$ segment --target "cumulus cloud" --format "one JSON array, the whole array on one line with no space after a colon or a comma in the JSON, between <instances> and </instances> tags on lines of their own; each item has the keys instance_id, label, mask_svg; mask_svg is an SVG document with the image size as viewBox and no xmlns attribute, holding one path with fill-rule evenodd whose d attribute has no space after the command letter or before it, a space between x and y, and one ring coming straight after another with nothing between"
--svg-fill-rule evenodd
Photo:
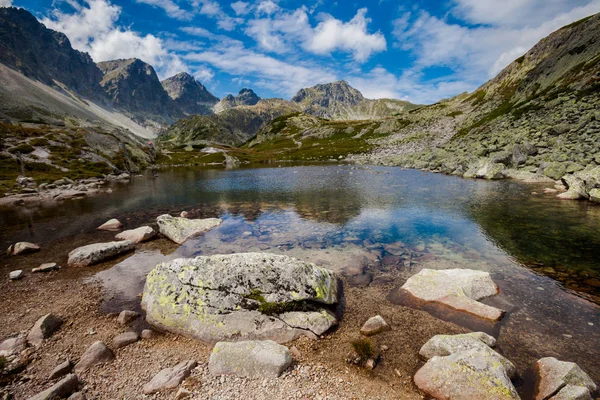
<instances>
[{"instance_id":1,"label":"cumulus cloud","mask_svg":"<svg viewBox=\"0 0 600 400\"><path fill-rule=\"evenodd\" d=\"M235 29L237 25L241 24L244 20L240 18L233 18L223 11L219 3L215 1L211 0L197 0L197 5L200 7L199 12L202 15L208 16L216 19L218 27L222 29L227 31L231 31Z\"/></svg>"},{"instance_id":2,"label":"cumulus cloud","mask_svg":"<svg viewBox=\"0 0 600 400\"><path fill-rule=\"evenodd\" d=\"M257 13L263 13L269 15L275 13L279 8L279 7L276 3L271 0L263 0L258 4L257 9Z\"/></svg>"},{"instance_id":3,"label":"cumulus cloud","mask_svg":"<svg viewBox=\"0 0 600 400\"><path fill-rule=\"evenodd\" d=\"M89 53L96 62L122 58L138 58L152 65L160 77L167 77L188 69L177 55L169 52L163 45L162 40L152 35L142 35L127 28L122 28L116 25L121 12L120 6L113 5L106 0L89 0L82 6L77 6L75 13L69 14L55 10L51 16L42 19L43 23L49 28L65 33L70 40L74 48Z\"/></svg>"},{"instance_id":4,"label":"cumulus cloud","mask_svg":"<svg viewBox=\"0 0 600 400\"><path fill-rule=\"evenodd\" d=\"M154 7L160 8L164 10L170 17L182 20L189 20L193 18L193 13L182 9L172 0L135 0L139 3L150 5Z\"/></svg>"},{"instance_id":5,"label":"cumulus cloud","mask_svg":"<svg viewBox=\"0 0 600 400\"><path fill-rule=\"evenodd\" d=\"M12 0L0 0L0 7L11 7L12 5Z\"/></svg>"},{"instance_id":6,"label":"cumulus cloud","mask_svg":"<svg viewBox=\"0 0 600 400\"><path fill-rule=\"evenodd\" d=\"M209 38L214 37L214 34L206 29L199 27L182 27L181 30L182 31L194 36Z\"/></svg>"},{"instance_id":7,"label":"cumulus cloud","mask_svg":"<svg viewBox=\"0 0 600 400\"><path fill-rule=\"evenodd\" d=\"M236 15L240 16L248 14L250 11L250 3L241 1L239 1L232 3L231 6L234 11Z\"/></svg>"}]
</instances>

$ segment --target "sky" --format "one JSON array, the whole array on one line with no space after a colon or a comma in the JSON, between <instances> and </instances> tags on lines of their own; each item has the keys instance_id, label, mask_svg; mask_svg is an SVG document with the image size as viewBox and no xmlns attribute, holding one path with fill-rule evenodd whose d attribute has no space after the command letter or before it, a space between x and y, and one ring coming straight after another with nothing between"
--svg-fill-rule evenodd
<instances>
[{"instance_id":1,"label":"sky","mask_svg":"<svg viewBox=\"0 0 600 400\"><path fill-rule=\"evenodd\" d=\"M253 88L260 97L291 98L299 89L337 80L346 80L369 98L395 98L422 104L429 104L476 88L491 78L547 35L565 25L600 11L600 0L336 0L42 0L0 0L0 5L26 8L48 27L66 33L74 48L89 53L96 62L119 58L138 58L153 65L161 80L182 71L190 73L219 98L245 87Z\"/></svg>"}]
</instances>

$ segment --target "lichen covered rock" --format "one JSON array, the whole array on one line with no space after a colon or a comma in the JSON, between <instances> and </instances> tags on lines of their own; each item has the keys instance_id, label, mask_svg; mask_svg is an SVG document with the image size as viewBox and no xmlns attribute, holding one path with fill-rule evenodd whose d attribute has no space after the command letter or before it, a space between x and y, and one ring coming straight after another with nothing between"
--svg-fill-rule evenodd
<instances>
[{"instance_id":1,"label":"lichen covered rock","mask_svg":"<svg viewBox=\"0 0 600 400\"><path fill-rule=\"evenodd\" d=\"M560 399L591 399L591 395L597 388L596 384L590 378L577 364L570 362L564 362L552 357L546 357L537 361L537 370L539 378L535 400Z\"/></svg>"},{"instance_id":2,"label":"lichen covered rock","mask_svg":"<svg viewBox=\"0 0 600 400\"><path fill-rule=\"evenodd\" d=\"M142 302L147 314L147 321L155 328L194 337L208 343L213 343L224 340L270 339L280 343L291 341L302 335L314 337L323 333L338 321L326 310L338 302L338 278L333 272L286 256L256 253L221 255L188 259L178 259L158 265L147 277Z\"/></svg>"},{"instance_id":3,"label":"lichen covered rock","mask_svg":"<svg viewBox=\"0 0 600 400\"><path fill-rule=\"evenodd\" d=\"M84 246L75 249L69 253L68 261L68 265L77 267L93 265L126 252L134 250L135 246L133 242L126 240L122 241L103 243L97 243Z\"/></svg>"},{"instance_id":4,"label":"lichen covered rock","mask_svg":"<svg viewBox=\"0 0 600 400\"><path fill-rule=\"evenodd\" d=\"M184 243L187 239L201 234L221 224L222 220L216 218L198 219L191 219L175 217L166 214L157 217L157 225L158 223L160 233L176 243L180 244Z\"/></svg>"}]
</instances>

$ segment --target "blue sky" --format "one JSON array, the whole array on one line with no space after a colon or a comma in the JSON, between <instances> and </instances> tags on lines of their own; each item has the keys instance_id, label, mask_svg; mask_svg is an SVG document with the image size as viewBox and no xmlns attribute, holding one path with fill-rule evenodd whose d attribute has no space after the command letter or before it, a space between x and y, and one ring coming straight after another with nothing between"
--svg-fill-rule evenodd
<instances>
[{"instance_id":1,"label":"blue sky","mask_svg":"<svg viewBox=\"0 0 600 400\"><path fill-rule=\"evenodd\" d=\"M135 57L152 64L162 79L181 71L188 71L220 98L243 87L253 88L261 97L291 98L300 88L341 79L346 80L369 98L398 98L420 103L431 103L478 87L548 34L566 24L600 11L600 0L374 0L368 1L284 0L0 0L0 6L12 5L26 8L49 27L64 32L77 49L88 52L95 61Z\"/></svg>"}]
</instances>

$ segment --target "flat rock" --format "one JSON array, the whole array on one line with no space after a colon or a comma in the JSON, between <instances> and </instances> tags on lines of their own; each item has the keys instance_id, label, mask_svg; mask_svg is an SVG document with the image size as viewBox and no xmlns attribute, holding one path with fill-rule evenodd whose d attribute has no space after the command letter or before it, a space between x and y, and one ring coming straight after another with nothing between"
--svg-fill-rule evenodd
<instances>
[{"instance_id":1,"label":"flat rock","mask_svg":"<svg viewBox=\"0 0 600 400\"><path fill-rule=\"evenodd\" d=\"M27 342L33 345L38 346L42 344L43 340L51 336L55 332L59 329L63 322L60 318L52 314L46 314L37 320L27 336Z\"/></svg>"},{"instance_id":2,"label":"flat rock","mask_svg":"<svg viewBox=\"0 0 600 400\"><path fill-rule=\"evenodd\" d=\"M472 332L472 333L452 335L437 335L431 338L420 350L419 354L427 359L437 356L446 356L461 351L472 349L480 349L486 347L494 347L496 343L495 338L483 332Z\"/></svg>"},{"instance_id":3,"label":"flat rock","mask_svg":"<svg viewBox=\"0 0 600 400\"><path fill-rule=\"evenodd\" d=\"M200 235L213 228L218 226L222 223L221 219L214 218L202 219L190 219L177 217L173 217L167 214L157 217L157 221L160 233L174 242L180 244L184 243L188 238Z\"/></svg>"},{"instance_id":4,"label":"flat rock","mask_svg":"<svg viewBox=\"0 0 600 400\"><path fill-rule=\"evenodd\" d=\"M40 246L37 245L32 243L26 242L17 242L13 247L13 255L17 255L22 254L36 252L40 250Z\"/></svg>"},{"instance_id":5,"label":"flat rock","mask_svg":"<svg viewBox=\"0 0 600 400\"><path fill-rule=\"evenodd\" d=\"M218 342L214 347L210 357L208 366L211 374L216 375L234 375L245 377L276 378L292 364L292 358L288 348L269 340L265 341L220 342Z\"/></svg>"},{"instance_id":6,"label":"flat rock","mask_svg":"<svg viewBox=\"0 0 600 400\"><path fill-rule=\"evenodd\" d=\"M18 337L9 338L0 343L0 356L7 358L16 355L20 353L25 349L26 345L26 341L25 336L16 336Z\"/></svg>"},{"instance_id":7,"label":"flat rock","mask_svg":"<svg viewBox=\"0 0 600 400\"><path fill-rule=\"evenodd\" d=\"M444 270L424 269L407 280L402 289L421 300L440 303L460 311L464 311L483 318L493 320L500 320L505 312L477 301L483 298L497 294L499 290L487 272L468 269L448 269Z\"/></svg>"},{"instance_id":8,"label":"flat rock","mask_svg":"<svg viewBox=\"0 0 600 400\"><path fill-rule=\"evenodd\" d=\"M23 270L14 270L9 273L9 279L12 280L18 280L24 277L24 273Z\"/></svg>"},{"instance_id":9,"label":"flat rock","mask_svg":"<svg viewBox=\"0 0 600 400\"><path fill-rule=\"evenodd\" d=\"M564 362L552 357L547 357L538 360L536 365L539 378L537 388L536 400L557 399L591 398L591 393L597 390L597 386L591 379L577 364L570 362ZM568 397L571 394L578 395L574 397Z\"/></svg>"},{"instance_id":10,"label":"flat rock","mask_svg":"<svg viewBox=\"0 0 600 400\"><path fill-rule=\"evenodd\" d=\"M38 267L32 269L32 273L50 272L59 269L58 265L55 263L45 263L43 264L42 264Z\"/></svg>"},{"instance_id":11,"label":"flat rock","mask_svg":"<svg viewBox=\"0 0 600 400\"><path fill-rule=\"evenodd\" d=\"M382 332L391 330L391 328L384 319L380 315L376 315L376 316L369 318L361 328L360 333L367 336L371 336Z\"/></svg>"},{"instance_id":12,"label":"flat rock","mask_svg":"<svg viewBox=\"0 0 600 400\"><path fill-rule=\"evenodd\" d=\"M84 353L75 367L75 371L79 373L88 369L98 364L109 362L114 359L114 354L102 341L97 341L90 346Z\"/></svg>"},{"instance_id":13,"label":"flat rock","mask_svg":"<svg viewBox=\"0 0 600 400\"><path fill-rule=\"evenodd\" d=\"M443 357L435 356L429 359L425 365L415 374L414 379L415 384L428 395L434 398L441 399L466 400L477 400L481 399L494 400L519 399L518 395L509 375L500 359L500 355L491 349L475 349L462 351Z\"/></svg>"},{"instance_id":14,"label":"flat rock","mask_svg":"<svg viewBox=\"0 0 600 400\"><path fill-rule=\"evenodd\" d=\"M128 240L134 243L140 243L151 239L156 236L156 232L151 227L147 226L143 226L132 230L127 230L120 233L115 236L115 239L120 240Z\"/></svg>"},{"instance_id":15,"label":"flat rock","mask_svg":"<svg viewBox=\"0 0 600 400\"><path fill-rule=\"evenodd\" d=\"M127 346L128 345L136 342L139 340L139 336L136 332L131 331L120 334L113 339L113 345L116 349Z\"/></svg>"},{"instance_id":16,"label":"flat rock","mask_svg":"<svg viewBox=\"0 0 600 400\"><path fill-rule=\"evenodd\" d=\"M49 379L53 380L61 377L64 376L72 371L73 367L73 364L69 361L71 360L66 360L66 361L60 364L53 369L49 376Z\"/></svg>"},{"instance_id":17,"label":"flat rock","mask_svg":"<svg viewBox=\"0 0 600 400\"><path fill-rule=\"evenodd\" d=\"M189 361L184 361L171 368L162 369L157 375L154 376L152 380L143 387L143 394L151 394L175 388L186 378L190 375L192 370L196 367L197 363L196 361L188 360Z\"/></svg>"},{"instance_id":18,"label":"flat rock","mask_svg":"<svg viewBox=\"0 0 600 400\"><path fill-rule=\"evenodd\" d=\"M118 219L111 219L106 222L97 228L98 230L113 231L117 231L121 229L123 225L122 224Z\"/></svg>"},{"instance_id":19,"label":"flat rock","mask_svg":"<svg viewBox=\"0 0 600 400\"><path fill-rule=\"evenodd\" d=\"M68 265L77 267L93 265L126 252L134 250L135 246L133 242L126 240L104 243L97 243L84 246L77 248L69 253L68 261Z\"/></svg>"},{"instance_id":20,"label":"flat rock","mask_svg":"<svg viewBox=\"0 0 600 400\"><path fill-rule=\"evenodd\" d=\"M29 400L43 400L65 398L71 394L77 391L79 385L79 381L76 375L70 374L63 379L58 382L48 389L30 398Z\"/></svg>"},{"instance_id":21,"label":"flat rock","mask_svg":"<svg viewBox=\"0 0 600 400\"><path fill-rule=\"evenodd\" d=\"M138 318L140 314L137 312L129 310L123 310L119 315L117 319L117 322L122 325L126 325Z\"/></svg>"},{"instance_id":22,"label":"flat rock","mask_svg":"<svg viewBox=\"0 0 600 400\"><path fill-rule=\"evenodd\" d=\"M290 341L304 335L314 338L336 323L332 315L326 312L326 306L337 304L339 279L329 270L287 256L259 253L242 253L201 257L190 259L178 259L158 265L147 277L141 305L146 311L146 322L162 331L168 331L196 338L208 343L215 343L222 340L269 339L282 343ZM300 305L314 309L302 317L294 308Z\"/></svg>"}]
</instances>

